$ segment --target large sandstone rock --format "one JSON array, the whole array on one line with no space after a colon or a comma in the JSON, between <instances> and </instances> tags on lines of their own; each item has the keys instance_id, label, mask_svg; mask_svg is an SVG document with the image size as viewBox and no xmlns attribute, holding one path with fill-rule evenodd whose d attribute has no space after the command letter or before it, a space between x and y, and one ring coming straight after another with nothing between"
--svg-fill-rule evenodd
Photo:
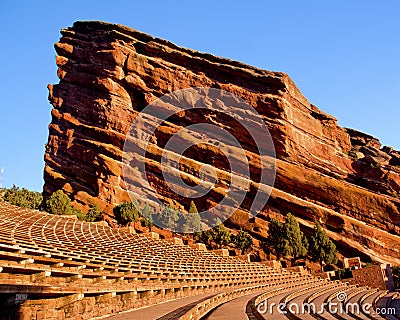
<instances>
[{"instance_id":1,"label":"large sandstone rock","mask_svg":"<svg viewBox=\"0 0 400 320\"><path fill-rule=\"evenodd\" d=\"M372 147L378 149L380 149L381 145L380 141L376 138L372 136L367 134L350 128L346 128L347 133L350 135L351 142L353 146L363 146Z\"/></svg>"},{"instance_id":2,"label":"large sandstone rock","mask_svg":"<svg viewBox=\"0 0 400 320\"><path fill-rule=\"evenodd\" d=\"M283 215L290 211L298 217L305 229L312 227L312 221L316 219L326 224L332 236L345 252L362 253L379 261L400 262L399 194L400 172L390 165L397 162L386 157L384 163L376 162L373 166L362 159L356 160L347 154L353 149L361 152L361 147L374 148L379 151L380 144L377 139L353 130L341 128L335 119L308 102L288 76L284 73L261 70L242 63L179 47L167 41L150 36L123 26L99 22L76 22L73 27L61 30L62 38L56 45L59 84L49 86L49 100L54 107L45 154L44 193L48 195L60 188L72 196L76 204L86 207L94 202L111 215L113 205L129 199L121 175L123 146L131 124L142 108L166 93L190 87L219 88L233 93L255 108L261 115L270 130L276 150L276 181L268 204L256 218L249 219L246 214L255 192L250 190L240 210L229 222L233 227L246 226L262 236L266 235L268 220L273 216ZM188 208L188 200L175 197L163 181L157 161L164 142L180 128L195 122L199 119L230 128L242 144L250 163L251 173L255 180L260 169L257 154L245 133L218 114L187 115L171 118L168 126L161 127L149 153L148 170L152 185L164 201L177 200ZM218 148L200 147L189 154L185 168L194 168L185 172L186 178L195 182L200 164L219 157ZM207 207L217 203L221 196L220 188L214 188L199 206ZM222 178L221 185L227 182Z\"/></svg>"}]
</instances>

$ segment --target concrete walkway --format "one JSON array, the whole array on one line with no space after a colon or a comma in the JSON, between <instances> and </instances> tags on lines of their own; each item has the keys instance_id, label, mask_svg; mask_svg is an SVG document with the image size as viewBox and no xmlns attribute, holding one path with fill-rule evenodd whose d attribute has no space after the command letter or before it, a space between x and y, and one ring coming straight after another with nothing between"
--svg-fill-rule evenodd
<instances>
[{"instance_id":1,"label":"concrete walkway","mask_svg":"<svg viewBox=\"0 0 400 320\"><path fill-rule=\"evenodd\" d=\"M162 303L156 305L122 313L106 318L112 320L153 320L158 319L162 320L173 319L175 318L187 310L197 302L212 296L217 293L209 293L205 294L201 294L189 297L182 298Z\"/></svg>"},{"instance_id":2,"label":"concrete walkway","mask_svg":"<svg viewBox=\"0 0 400 320\"><path fill-rule=\"evenodd\" d=\"M264 290L242 296L227 302L216 308L203 318L205 320L247 320L249 319L246 313L246 308L248 301L266 291Z\"/></svg>"}]
</instances>

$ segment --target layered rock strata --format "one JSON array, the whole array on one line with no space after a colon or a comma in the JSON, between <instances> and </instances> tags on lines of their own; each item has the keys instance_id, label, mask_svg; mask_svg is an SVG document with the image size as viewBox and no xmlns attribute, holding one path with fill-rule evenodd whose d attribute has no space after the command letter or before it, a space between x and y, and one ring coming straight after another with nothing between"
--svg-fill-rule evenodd
<instances>
[{"instance_id":1,"label":"layered rock strata","mask_svg":"<svg viewBox=\"0 0 400 320\"><path fill-rule=\"evenodd\" d=\"M161 96L177 90L194 87L217 88L234 94L256 109L271 133L276 153L276 180L268 204L256 218L249 218L247 214L254 193L250 190L239 211L228 222L234 227L245 226L261 237L266 235L270 218L291 212L299 218L306 230L316 218L324 224L345 254L364 254L377 261L400 263L400 200L400 153L388 147L382 148L378 140L368 135L339 126L336 119L309 103L286 73L265 71L242 63L191 50L120 25L98 22L76 22L72 27L61 30L61 40L55 44L59 83L49 86L49 99L53 107L48 142L45 153L44 194L48 195L61 188L73 198L76 204L85 207L94 202L111 215L113 205L128 199L125 182L122 176L122 158L125 139L138 112ZM200 121L228 128L241 144L249 161L251 174L256 184L260 166L259 157L247 134L221 114L210 112L202 115L187 113L171 118L157 130L157 137L148 151L147 176L152 186L163 201L174 200L188 208L188 200L177 198L164 183L158 161L164 142L179 129ZM185 154L186 178L196 181L200 164L208 163L226 171L222 162L208 160L221 158L218 149L202 145ZM200 209L212 206L220 200L218 185L196 204Z\"/></svg>"}]
</instances>

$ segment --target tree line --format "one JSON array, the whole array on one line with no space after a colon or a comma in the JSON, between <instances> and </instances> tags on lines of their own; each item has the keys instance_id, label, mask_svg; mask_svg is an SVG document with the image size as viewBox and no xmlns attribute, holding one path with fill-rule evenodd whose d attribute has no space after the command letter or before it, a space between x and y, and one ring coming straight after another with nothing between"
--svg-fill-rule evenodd
<instances>
[{"instance_id":1,"label":"tree line","mask_svg":"<svg viewBox=\"0 0 400 320\"><path fill-rule=\"evenodd\" d=\"M130 202L124 202L114 207L113 211L115 218L120 225L126 225L131 222L135 223L140 221L141 225L151 231L154 225L165 228L185 234L191 234L193 239L204 243L211 247L221 248L232 243L243 254L251 248L253 241L249 233L241 229L235 236L228 230L218 218L214 222L214 228L203 231L203 226L195 203L191 200L187 213L184 213L179 209L171 204L162 207L159 213L147 204L141 207L136 199ZM310 256L321 264L336 264L338 259L336 246L319 223L316 221L312 237L306 238L300 228L299 223L293 215L289 213L286 217L286 221L283 223L276 219L272 219L269 224L268 238L260 245L267 255L274 254L278 260L284 257L291 258L293 263L300 258ZM4 200L21 207L33 209L40 209L56 215L67 214L77 215L78 219L92 222L102 220L102 212L97 205L91 205L86 214L73 206L69 197L61 190L55 191L45 202L41 193L14 186L9 189L3 189L1 193Z\"/></svg>"},{"instance_id":2,"label":"tree line","mask_svg":"<svg viewBox=\"0 0 400 320\"><path fill-rule=\"evenodd\" d=\"M262 243L262 248L268 255L274 253L278 260L284 257L290 257L293 263L300 258L310 255L312 259L319 262L321 266L324 264L336 264L338 261L338 254L337 249L334 243L329 237L318 221L315 221L315 226L311 237L307 238L300 229L299 223L291 213L287 214L285 224L274 218L270 221L269 226L268 236L265 242Z\"/></svg>"},{"instance_id":3,"label":"tree line","mask_svg":"<svg viewBox=\"0 0 400 320\"><path fill-rule=\"evenodd\" d=\"M89 206L89 210L86 214L82 211L74 207L69 197L61 190L55 191L49 198L44 201L42 194L38 192L28 190L24 188L19 188L14 185L12 188L2 190L2 199L19 207L45 211L52 214L63 215L76 215L78 219L90 222L99 221L102 219L102 212L96 204Z\"/></svg>"},{"instance_id":4,"label":"tree line","mask_svg":"<svg viewBox=\"0 0 400 320\"><path fill-rule=\"evenodd\" d=\"M191 235L195 241L199 241L211 247L216 247L221 248L231 243L243 254L249 250L253 243L251 236L248 232L241 230L235 235L225 228L221 220L217 218L214 222L215 227L204 230L198 210L194 202L190 202L188 212L184 213L179 209L171 204L162 207L161 212L158 213L146 203L141 211L138 201L134 200L131 202L124 202L114 208L113 212L117 221L121 224L125 225L130 222L136 222L141 221L142 226L147 226L151 232L154 223L159 227L165 228L182 233L182 234Z\"/></svg>"},{"instance_id":5,"label":"tree line","mask_svg":"<svg viewBox=\"0 0 400 320\"><path fill-rule=\"evenodd\" d=\"M242 254L249 250L253 243L252 239L248 232L241 230L235 236L226 228L218 218L214 222L215 227L204 231L200 216L195 203L191 201L187 213L184 213L179 209L171 204L162 207L160 213L146 203L141 207L136 199L130 202L123 202L115 206L113 210L115 218L120 225L126 225L131 222L136 223L140 221L142 227L147 227L150 232L154 225L176 231L188 235L192 235L193 240L200 241L211 247L221 248L231 243L240 250ZM45 201L41 193L14 186L9 189L3 189L1 193L4 200L16 206L33 209L42 210L52 214L61 215L76 215L78 219L90 222L98 221L102 220L102 212L97 205L91 205L86 214L73 206L69 197L61 190L56 191L48 198Z\"/></svg>"}]
</instances>

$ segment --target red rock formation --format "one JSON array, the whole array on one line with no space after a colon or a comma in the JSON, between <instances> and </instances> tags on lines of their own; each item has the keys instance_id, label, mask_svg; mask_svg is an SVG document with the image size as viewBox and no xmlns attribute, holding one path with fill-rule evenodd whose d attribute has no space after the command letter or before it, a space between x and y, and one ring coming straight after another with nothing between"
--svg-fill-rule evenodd
<instances>
[{"instance_id":1,"label":"red rock formation","mask_svg":"<svg viewBox=\"0 0 400 320\"><path fill-rule=\"evenodd\" d=\"M341 128L335 119L308 102L288 76L284 73L261 70L242 63L179 47L167 41L118 25L99 22L76 22L73 27L61 30L62 38L56 45L59 84L49 86L49 100L54 107L45 156L44 191L47 195L60 188L70 194L77 204L84 206L94 201L110 214L115 204L128 199L121 173L122 165L121 160L125 138L136 115L142 108L163 95L181 89L195 87L219 88L235 94L257 110L268 127L273 139L277 157L275 186L267 206L255 219L239 213L230 219L232 226L245 225L256 233L265 235L269 217L293 212L306 228L315 219L322 221L340 246L348 251L351 247L357 252L362 252L376 260L400 263L399 210L400 178L399 153L389 148L381 150L378 140L353 130ZM171 118L169 125L161 128L149 157L156 158L162 148L162 142L177 130L190 124L197 119L187 116ZM231 128L245 148L253 174L257 174L257 156L241 127L230 125L223 118L210 117ZM175 197L164 184L157 165L148 163L153 185L164 200ZM217 148L203 148L202 152L193 152L187 164L195 168L209 156L219 157ZM218 190L214 188L202 206L210 206L218 202ZM245 214L252 196L251 191L242 207ZM196 170L186 173L195 180ZM186 206L185 199L178 199Z\"/></svg>"}]
</instances>

